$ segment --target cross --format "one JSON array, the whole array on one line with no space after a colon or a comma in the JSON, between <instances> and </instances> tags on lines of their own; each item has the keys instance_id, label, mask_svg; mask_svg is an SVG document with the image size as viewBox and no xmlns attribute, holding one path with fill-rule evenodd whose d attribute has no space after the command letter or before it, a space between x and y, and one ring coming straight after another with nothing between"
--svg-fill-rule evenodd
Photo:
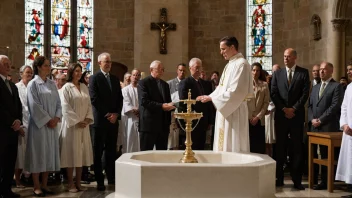
<instances>
[{"instance_id":1,"label":"cross","mask_svg":"<svg viewBox=\"0 0 352 198\"><path fill-rule=\"evenodd\" d=\"M166 41L166 31L169 30L176 30L176 24L174 23L168 23L167 20L167 9L165 8L161 8L160 11L161 12L160 17L161 18L160 22L156 23L151 23L151 30L160 30L160 42L159 40L160 48L160 54L167 54Z\"/></svg>"}]
</instances>

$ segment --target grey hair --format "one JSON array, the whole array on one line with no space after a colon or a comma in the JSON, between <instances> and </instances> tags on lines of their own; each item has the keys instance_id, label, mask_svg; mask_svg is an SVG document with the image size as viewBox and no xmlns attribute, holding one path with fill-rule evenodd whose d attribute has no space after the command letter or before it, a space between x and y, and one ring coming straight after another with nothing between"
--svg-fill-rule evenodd
<instances>
[{"instance_id":1,"label":"grey hair","mask_svg":"<svg viewBox=\"0 0 352 198\"><path fill-rule=\"evenodd\" d=\"M60 73L56 75L55 78L58 79L62 77L66 77L66 75L62 73Z\"/></svg>"},{"instance_id":2,"label":"grey hair","mask_svg":"<svg viewBox=\"0 0 352 198\"><path fill-rule=\"evenodd\" d=\"M157 65L161 64L161 61L157 60L155 60L150 64L150 68L157 68Z\"/></svg>"},{"instance_id":3,"label":"grey hair","mask_svg":"<svg viewBox=\"0 0 352 198\"><path fill-rule=\"evenodd\" d=\"M23 65L19 70L20 74L21 74L26 70L24 69L29 68L33 70L31 66L27 65Z\"/></svg>"},{"instance_id":4,"label":"grey hair","mask_svg":"<svg viewBox=\"0 0 352 198\"><path fill-rule=\"evenodd\" d=\"M111 59L111 55L109 53L105 52L101 53L98 57L98 62L101 62L104 56L105 57L110 57Z\"/></svg>"},{"instance_id":5,"label":"grey hair","mask_svg":"<svg viewBox=\"0 0 352 198\"><path fill-rule=\"evenodd\" d=\"M198 58L195 57L191 59L189 63L189 67L191 67L193 64L198 62L198 63L202 64L202 61Z\"/></svg>"},{"instance_id":6,"label":"grey hair","mask_svg":"<svg viewBox=\"0 0 352 198\"><path fill-rule=\"evenodd\" d=\"M125 79L127 75L131 75L131 73L130 72L126 72L124 75L124 77Z\"/></svg>"},{"instance_id":7,"label":"grey hair","mask_svg":"<svg viewBox=\"0 0 352 198\"><path fill-rule=\"evenodd\" d=\"M5 55L0 55L0 61L1 65L3 61L5 59L10 59Z\"/></svg>"},{"instance_id":8,"label":"grey hair","mask_svg":"<svg viewBox=\"0 0 352 198\"><path fill-rule=\"evenodd\" d=\"M133 71L138 71L140 73L142 72L137 68L133 68L135 69L132 69L131 73L132 75Z\"/></svg>"}]
</instances>

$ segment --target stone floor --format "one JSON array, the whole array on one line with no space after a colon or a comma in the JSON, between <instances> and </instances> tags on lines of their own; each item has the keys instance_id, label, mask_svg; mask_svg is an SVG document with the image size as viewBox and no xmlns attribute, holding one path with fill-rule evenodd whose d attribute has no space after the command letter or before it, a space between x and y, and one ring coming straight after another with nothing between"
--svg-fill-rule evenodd
<instances>
[{"instance_id":1,"label":"stone floor","mask_svg":"<svg viewBox=\"0 0 352 198\"><path fill-rule=\"evenodd\" d=\"M316 191L308 188L307 180L305 179L303 183L307 190L302 191L298 191L293 188L292 182L288 177L285 181L285 186L282 188L277 188L276 191L275 197L279 198L294 197L310 197L314 198L331 197L340 197L344 195L352 194L352 192L347 192L343 189L347 186L339 182L335 186L336 190L332 193L327 192L326 190ZM57 185L49 187L57 194L50 196L46 197L52 197L79 198L77 197L84 198L102 198L106 197L114 192L114 185L106 185L107 190L103 192L96 190L96 183L94 182L88 185L82 185L88 188L88 190L83 192L75 193L70 193L66 191L66 184ZM13 191L21 194L22 197L34 197L32 193L33 189L32 187L28 187L24 189L13 188ZM109 198L114 196L110 195Z\"/></svg>"}]
</instances>

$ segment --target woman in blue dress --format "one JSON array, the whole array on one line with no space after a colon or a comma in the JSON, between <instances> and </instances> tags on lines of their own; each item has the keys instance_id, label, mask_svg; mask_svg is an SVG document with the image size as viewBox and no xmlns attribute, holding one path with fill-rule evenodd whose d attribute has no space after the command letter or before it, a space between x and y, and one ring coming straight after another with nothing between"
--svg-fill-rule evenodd
<instances>
[{"instance_id":1,"label":"woman in blue dress","mask_svg":"<svg viewBox=\"0 0 352 198\"><path fill-rule=\"evenodd\" d=\"M60 170L59 139L59 128L57 124L60 120L62 115L61 108L61 104L57 88L54 82L46 77L50 75L51 68L49 60L43 56L37 56L33 63L33 68L35 76L33 80L29 82L27 89L28 105L30 116L29 120L27 145L25 161L25 170L26 170L32 173L34 188L33 192L35 196L45 196L45 194L53 194L53 191L49 190L47 186L48 176L49 172ZM40 186L39 177L40 173L42 173L42 183Z\"/></svg>"}]
</instances>

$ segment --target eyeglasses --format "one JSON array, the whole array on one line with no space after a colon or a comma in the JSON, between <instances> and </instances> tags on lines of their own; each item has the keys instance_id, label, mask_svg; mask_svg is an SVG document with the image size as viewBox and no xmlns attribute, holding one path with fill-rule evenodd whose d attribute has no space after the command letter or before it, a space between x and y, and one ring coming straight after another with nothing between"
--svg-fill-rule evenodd
<instances>
[{"instance_id":1,"label":"eyeglasses","mask_svg":"<svg viewBox=\"0 0 352 198\"><path fill-rule=\"evenodd\" d=\"M108 64L111 64L113 62L111 61L100 61Z\"/></svg>"}]
</instances>

